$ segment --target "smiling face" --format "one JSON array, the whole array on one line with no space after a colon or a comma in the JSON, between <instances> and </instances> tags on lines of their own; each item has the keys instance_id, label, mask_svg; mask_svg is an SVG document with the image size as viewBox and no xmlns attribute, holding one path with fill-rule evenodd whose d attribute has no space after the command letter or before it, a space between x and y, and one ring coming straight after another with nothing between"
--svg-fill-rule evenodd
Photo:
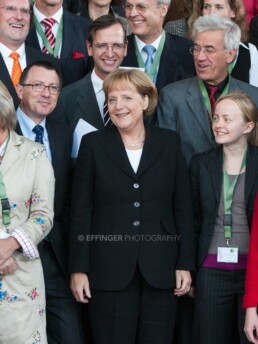
<instances>
[{"instance_id":1,"label":"smiling face","mask_svg":"<svg viewBox=\"0 0 258 344\"><path fill-rule=\"evenodd\" d=\"M133 5L132 6L131 10L128 6L128 10L125 6L125 14L132 29L133 33L139 37L142 41L148 44L154 42L160 35L162 31L163 24L165 16L168 10L167 4L163 4L157 5L157 1L153 0L148 1L146 0L131 0L126 2L126 5ZM139 10L136 9L135 5L138 5Z\"/></svg>"},{"instance_id":2,"label":"smiling face","mask_svg":"<svg viewBox=\"0 0 258 344\"><path fill-rule=\"evenodd\" d=\"M120 24L115 24L105 29L97 30L94 37L92 46L88 41L87 46L89 56L93 56L94 63L94 67L95 71L99 78L104 80L108 74L119 67L123 59L127 52L127 44L125 44L124 30ZM115 47L123 45L121 49L113 49L111 46ZM108 45L107 49L99 48L103 45Z\"/></svg>"},{"instance_id":3,"label":"smiling face","mask_svg":"<svg viewBox=\"0 0 258 344\"><path fill-rule=\"evenodd\" d=\"M227 0L204 0L203 10L202 11L202 15L218 14L228 19L231 19L235 17L235 14L231 9Z\"/></svg>"},{"instance_id":4,"label":"smiling face","mask_svg":"<svg viewBox=\"0 0 258 344\"><path fill-rule=\"evenodd\" d=\"M18 49L24 42L28 34L30 26L30 14L25 14L25 12L20 9L26 10L25 11L30 9L29 0L0 0L0 42L6 46L10 49L14 51Z\"/></svg>"},{"instance_id":5,"label":"smiling face","mask_svg":"<svg viewBox=\"0 0 258 344\"><path fill-rule=\"evenodd\" d=\"M229 145L236 144L247 141L248 134L251 132L254 127L254 122L246 122L243 114L237 103L230 99L223 99L217 104L215 108L214 115L213 127L212 127L216 142L219 144Z\"/></svg>"},{"instance_id":6,"label":"smiling face","mask_svg":"<svg viewBox=\"0 0 258 344\"><path fill-rule=\"evenodd\" d=\"M147 109L149 101L147 96L143 96L139 94L135 87L123 87L123 85L120 85L121 90L115 89L109 92L108 97L108 104L109 114L112 121L117 128L121 132L125 132L142 130L144 128L143 121L143 111Z\"/></svg>"},{"instance_id":7,"label":"smiling face","mask_svg":"<svg viewBox=\"0 0 258 344\"><path fill-rule=\"evenodd\" d=\"M214 52L210 53L206 53L202 50L198 53L194 54L194 60L197 76L202 80L212 85L217 85L221 82L227 77L228 71L228 66L233 60L235 56L236 52L235 50L226 51L224 48L224 34L223 30L210 30L212 31L200 32L196 33L194 41L194 45L199 48L207 48L208 50L212 49Z\"/></svg>"},{"instance_id":8,"label":"smiling face","mask_svg":"<svg viewBox=\"0 0 258 344\"><path fill-rule=\"evenodd\" d=\"M40 92L34 91L31 86L25 86L17 85L17 92L19 97L21 101L21 108L26 115L32 119L35 123L39 123L48 115L53 111L56 105L58 98L58 94L54 95L50 93L48 88ZM27 84L41 83L48 86L53 85L60 86L60 82L59 78L57 74L54 70L49 70L45 68L37 66L33 66L28 73L28 75L24 83Z\"/></svg>"}]
</instances>

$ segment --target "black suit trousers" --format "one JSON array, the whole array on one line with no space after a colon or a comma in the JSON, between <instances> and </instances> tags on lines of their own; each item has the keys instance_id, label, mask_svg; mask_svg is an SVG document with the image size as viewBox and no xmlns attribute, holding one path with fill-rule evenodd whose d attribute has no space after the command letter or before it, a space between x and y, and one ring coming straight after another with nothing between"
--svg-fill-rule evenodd
<instances>
[{"instance_id":1,"label":"black suit trousers","mask_svg":"<svg viewBox=\"0 0 258 344\"><path fill-rule=\"evenodd\" d=\"M138 268L135 276L129 286L120 291L102 291L92 290L92 298L89 304L89 314L93 337L93 344L171 344L173 336L177 301L172 289L158 289L154 288L147 283L142 276Z\"/></svg>"},{"instance_id":2,"label":"black suit trousers","mask_svg":"<svg viewBox=\"0 0 258 344\"><path fill-rule=\"evenodd\" d=\"M39 247L40 255L42 263L45 281L46 297L46 307L47 329L48 344L84 344L84 336L82 322L81 304L76 302L71 293L68 279L66 279L58 263L50 243L49 241L43 240Z\"/></svg>"},{"instance_id":3,"label":"black suit trousers","mask_svg":"<svg viewBox=\"0 0 258 344\"><path fill-rule=\"evenodd\" d=\"M197 274L196 287L195 322L195 343L202 344L247 344L248 342L244 332L244 328L245 312L242 308L242 301L244 292L245 270L229 270L206 268L200 268Z\"/></svg>"}]
</instances>

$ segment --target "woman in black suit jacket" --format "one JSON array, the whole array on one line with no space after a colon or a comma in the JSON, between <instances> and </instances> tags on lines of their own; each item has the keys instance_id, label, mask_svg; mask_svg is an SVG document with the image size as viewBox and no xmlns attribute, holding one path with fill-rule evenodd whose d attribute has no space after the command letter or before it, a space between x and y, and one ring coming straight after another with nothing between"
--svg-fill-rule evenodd
<instances>
[{"instance_id":1,"label":"woman in black suit jacket","mask_svg":"<svg viewBox=\"0 0 258 344\"><path fill-rule=\"evenodd\" d=\"M94 341L97 344L122 344L147 343L168 344L172 343L176 304L176 297L189 292L191 282L190 270L194 270L194 253L192 211L187 167L181 153L179 137L173 132L144 125L143 114L153 113L157 100L157 92L154 85L142 71L120 69L110 74L103 83L110 116L114 125L83 137L75 170L72 201L72 215L70 249L71 288L77 301L87 303L89 300L89 312Z\"/></svg>"},{"instance_id":2,"label":"woman in black suit jacket","mask_svg":"<svg viewBox=\"0 0 258 344\"><path fill-rule=\"evenodd\" d=\"M237 343L248 343L243 330L244 326L244 312L242 308L242 301L244 290L245 271L249 244L249 232L251 225L255 196L258 189L258 148L253 145L257 145L257 138L256 125L258 118L257 109L250 97L241 92L227 95L218 99L215 109L213 127L213 131L216 142L221 145L215 149L195 156L191 161L190 168L193 193L197 250L198 254L197 259L196 298L196 331L198 344Z\"/></svg>"}]
</instances>

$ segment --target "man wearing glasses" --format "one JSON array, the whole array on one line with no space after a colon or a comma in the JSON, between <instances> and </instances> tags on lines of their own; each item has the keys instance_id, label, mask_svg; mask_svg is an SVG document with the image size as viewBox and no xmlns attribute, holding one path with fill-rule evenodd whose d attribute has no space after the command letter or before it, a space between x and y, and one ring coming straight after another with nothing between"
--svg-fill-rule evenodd
<instances>
[{"instance_id":1,"label":"man wearing glasses","mask_svg":"<svg viewBox=\"0 0 258 344\"><path fill-rule=\"evenodd\" d=\"M77 155L82 135L92 131L100 129L111 124L106 107L104 92L102 88L103 83L108 74L118 68L127 52L127 41L125 29L120 19L110 15L105 15L93 21L89 28L89 34L87 44L88 54L93 58L94 66L93 71L89 73L82 79L75 83L68 86L63 89L60 97L60 101L57 109L57 113L64 114L73 133L73 141L72 156L77 158Z\"/></svg>"},{"instance_id":2,"label":"man wearing glasses","mask_svg":"<svg viewBox=\"0 0 258 344\"><path fill-rule=\"evenodd\" d=\"M23 69L32 62L39 60L46 60L56 63L54 58L47 56L41 52L29 47L25 46L24 42L28 34L31 20L31 12L32 6L30 0L0 0L0 71L1 69L0 80L5 84L13 99L15 107L17 108L19 104L19 100L16 92L15 87L19 81L19 78Z\"/></svg>"},{"instance_id":3,"label":"man wearing glasses","mask_svg":"<svg viewBox=\"0 0 258 344\"><path fill-rule=\"evenodd\" d=\"M59 70L50 62L42 61L38 61L25 68L22 74L17 88L17 92L20 99L20 105L17 111L17 117L18 121L17 130L18 133L34 141L36 141L45 145L48 157L52 163L55 176L54 224L50 234L39 244L39 250L43 268L46 292L46 311L48 344L60 343L64 344L68 343L79 344L84 344L81 321L80 305L75 301L70 291L67 262L68 256L69 192L69 188L71 180L71 160L70 156L71 148L71 137L69 129L63 121L56 120L54 114L51 114L56 106L61 86L61 79ZM33 195L36 202L39 195Z\"/></svg>"},{"instance_id":4,"label":"man wearing glasses","mask_svg":"<svg viewBox=\"0 0 258 344\"><path fill-rule=\"evenodd\" d=\"M125 15L131 27L133 34L128 37L128 53L123 62L123 66L140 67L145 68L145 71L155 83L159 93L161 88L168 84L194 75L194 66L192 57L189 52L191 41L184 38L165 33L163 26L164 20L170 5L170 0L127 0L124 6Z\"/></svg>"},{"instance_id":5,"label":"man wearing glasses","mask_svg":"<svg viewBox=\"0 0 258 344\"><path fill-rule=\"evenodd\" d=\"M240 42L240 29L234 22L217 15L204 16L199 17L194 24L193 33L193 38L194 44L190 51L194 58L195 67L197 76L173 83L164 87L160 93L157 111L157 126L177 131L181 137L181 147L188 164L194 155L211 149L215 147L215 143L211 128L213 116L213 107L216 100L220 95L225 94L232 91L241 90L250 95L258 106L258 89L255 87L235 79L230 76L230 65L236 56ZM192 343L193 304L193 300L189 296L185 296L179 299L178 310L179 323L180 343Z\"/></svg>"},{"instance_id":6,"label":"man wearing glasses","mask_svg":"<svg viewBox=\"0 0 258 344\"><path fill-rule=\"evenodd\" d=\"M182 143L182 149L188 164L193 155L206 151L214 147L214 142L211 127L214 103L219 96L228 92L237 90L241 90L250 95L258 105L258 89L255 87L235 79L230 76L230 67L237 54L240 41L240 31L238 26L234 23L218 15L207 16L199 17L194 24L193 37L194 45L190 50L194 58L195 67L197 76L168 85L160 93L157 111L157 122L158 126L178 131L181 137Z\"/></svg>"}]
</instances>

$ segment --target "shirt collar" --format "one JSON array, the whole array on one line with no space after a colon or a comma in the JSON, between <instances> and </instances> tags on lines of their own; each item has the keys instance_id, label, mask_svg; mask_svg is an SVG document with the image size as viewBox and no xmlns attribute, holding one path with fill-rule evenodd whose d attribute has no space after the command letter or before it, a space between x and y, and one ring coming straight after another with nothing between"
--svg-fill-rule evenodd
<instances>
[{"instance_id":1,"label":"shirt collar","mask_svg":"<svg viewBox=\"0 0 258 344\"><path fill-rule=\"evenodd\" d=\"M162 35L162 33L155 41L150 44L147 44L138 38L136 35L134 36L136 41L137 46L140 52L141 52L145 45L150 45L154 46L156 50L158 49Z\"/></svg>"},{"instance_id":2,"label":"shirt collar","mask_svg":"<svg viewBox=\"0 0 258 344\"><path fill-rule=\"evenodd\" d=\"M213 85L213 86L217 86L219 90L219 92L221 92L222 93L226 86L229 81L229 75L227 75L227 77L221 82L217 85ZM208 85L209 87L210 85L208 83L204 82L204 84L207 90Z\"/></svg>"},{"instance_id":3,"label":"shirt collar","mask_svg":"<svg viewBox=\"0 0 258 344\"><path fill-rule=\"evenodd\" d=\"M47 17L37 9L36 5L34 3L33 11L39 22L41 23L41 21L49 17ZM56 20L55 21L59 24L60 24L62 18L63 12L63 7L62 7L52 16L50 17Z\"/></svg>"},{"instance_id":4,"label":"shirt collar","mask_svg":"<svg viewBox=\"0 0 258 344\"><path fill-rule=\"evenodd\" d=\"M23 112L20 106L19 106L17 110L17 119L19 123L22 128L23 134L26 137L31 138L33 133L32 131L36 124L34 121ZM47 139L46 126L46 118L44 118L39 125L41 125L44 129L44 138Z\"/></svg>"},{"instance_id":5,"label":"shirt collar","mask_svg":"<svg viewBox=\"0 0 258 344\"><path fill-rule=\"evenodd\" d=\"M0 52L2 55L4 60L8 58L13 51L8 48L8 47L1 43L0 44ZM19 54L20 58L20 59L25 57L25 45L24 43L16 50L14 51L17 52Z\"/></svg>"},{"instance_id":6,"label":"shirt collar","mask_svg":"<svg viewBox=\"0 0 258 344\"><path fill-rule=\"evenodd\" d=\"M103 80L98 77L95 71L95 70L94 68L91 74L91 79L95 93L96 94L101 91L102 91L103 87Z\"/></svg>"}]
</instances>

